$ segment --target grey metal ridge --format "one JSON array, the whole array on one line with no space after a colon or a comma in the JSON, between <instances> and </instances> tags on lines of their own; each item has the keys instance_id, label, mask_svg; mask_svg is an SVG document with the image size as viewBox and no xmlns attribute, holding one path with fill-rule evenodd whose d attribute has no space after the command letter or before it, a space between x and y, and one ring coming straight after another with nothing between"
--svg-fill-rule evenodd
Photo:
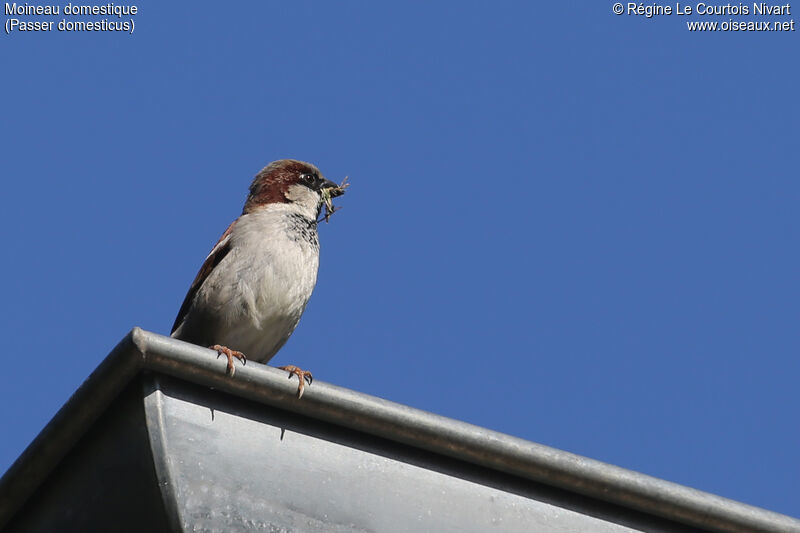
<instances>
[{"instance_id":1,"label":"grey metal ridge","mask_svg":"<svg viewBox=\"0 0 800 533\"><path fill-rule=\"evenodd\" d=\"M0 480L0 530L4 527L128 383L144 370L164 374L254 401L526 479L705 530L732 532L800 532L800 520L570 453L318 381L308 388L300 401L295 396L297 382L286 380L286 373L265 365L254 364L238 367L234 379L225 375L225 358L215 358L209 350L140 329L135 327L113 350L72 396Z\"/></svg>"}]
</instances>

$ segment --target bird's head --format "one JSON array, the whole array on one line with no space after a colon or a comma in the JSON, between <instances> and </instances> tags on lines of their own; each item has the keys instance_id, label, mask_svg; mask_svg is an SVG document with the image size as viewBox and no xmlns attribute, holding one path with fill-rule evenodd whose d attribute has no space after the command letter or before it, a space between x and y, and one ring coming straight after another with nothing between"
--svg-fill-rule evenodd
<instances>
[{"instance_id":1,"label":"bird's head","mask_svg":"<svg viewBox=\"0 0 800 533\"><path fill-rule=\"evenodd\" d=\"M325 178L316 166L309 163L290 159L283 159L271 163L265 167L256 175L251 184L249 195L244 205L243 214L249 213L263 206L276 203L289 204L295 204L311 213L319 213L323 202L323 190L327 188L329 196L334 197L343 194L344 190L335 183Z\"/></svg>"}]
</instances>

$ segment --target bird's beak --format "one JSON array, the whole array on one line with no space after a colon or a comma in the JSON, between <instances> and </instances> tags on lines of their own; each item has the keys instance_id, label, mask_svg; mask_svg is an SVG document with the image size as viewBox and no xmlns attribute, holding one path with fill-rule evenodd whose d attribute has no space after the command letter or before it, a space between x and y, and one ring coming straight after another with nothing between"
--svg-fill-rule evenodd
<instances>
[{"instance_id":1,"label":"bird's beak","mask_svg":"<svg viewBox=\"0 0 800 533\"><path fill-rule=\"evenodd\" d=\"M331 189L330 194L331 197L335 197L340 196L344 194L344 189L339 187L339 185L329 180L322 178L319 183L319 190L328 188Z\"/></svg>"}]
</instances>

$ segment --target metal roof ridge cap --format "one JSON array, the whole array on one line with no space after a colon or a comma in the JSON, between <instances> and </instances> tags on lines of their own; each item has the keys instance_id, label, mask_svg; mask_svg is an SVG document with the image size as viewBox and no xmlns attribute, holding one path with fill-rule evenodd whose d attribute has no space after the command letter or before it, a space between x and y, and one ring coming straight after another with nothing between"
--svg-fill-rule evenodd
<instances>
[{"instance_id":1,"label":"metal roof ridge cap","mask_svg":"<svg viewBox=\"0 0 800 533\"><path fill-rule=\"evenodd\" d=\"M114 399L141 369L150 369L256 401L504 472L687 524L723 531L800 532L800 520L791 517L609 464L344 388L318 381L308 388L302 400L295 398L296 380L288 381L285 372L262 364L239 367L233 380L225 374L226 360L208 356L212 351L135 327L126 335L75 392L0 479L0 530Z\"/></svg>"},{"instance_id":2,"label":"metal roof ridge cap","mask_svg":"<svg viewBox=\"0 0 800 533\"><path fill-rule=\"evenodd\" d=\"M236 375L231 379L224 372L226 361L198 356L210 350L142 330L141 335L148 349L145 367L259 402L486 467L695 526L727 531L800 531L800 521L792 517L610 464L348 389L316 380L299 401L295 396L296 381L287 381L285 372L266 365L248 365L237 367Z\"/></svg>"},{"instance_id":3,"label":"metal roof ridge cap","mask_svg":"<svg viewBox=\"0 0 800 533\"><path fill-rule=\"evenodd\" d=\"M0 531L16 511L21 507L72 448L142 367L145 360L144 353L140 349L145 331L135 326L110 352L75 391L8 469L0 479L0 524Z\"/></svg>"}]
</instances>

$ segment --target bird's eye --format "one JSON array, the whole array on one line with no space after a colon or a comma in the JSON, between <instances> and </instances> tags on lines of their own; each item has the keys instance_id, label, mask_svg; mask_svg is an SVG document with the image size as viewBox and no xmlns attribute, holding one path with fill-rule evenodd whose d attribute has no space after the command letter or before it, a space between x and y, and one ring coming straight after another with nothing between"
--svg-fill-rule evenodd
<instances>
[{"instance_id":1,"label":"bird's eye","mask_svg":"<svg viewBox=\"0 0 800 533\"><path fill-rule=\"evenodd\" d=\"M301 177L305 182L309 184L313 184L315 181L315 176L312 174L303 174Z\"/></svg>"}]
</instances>

